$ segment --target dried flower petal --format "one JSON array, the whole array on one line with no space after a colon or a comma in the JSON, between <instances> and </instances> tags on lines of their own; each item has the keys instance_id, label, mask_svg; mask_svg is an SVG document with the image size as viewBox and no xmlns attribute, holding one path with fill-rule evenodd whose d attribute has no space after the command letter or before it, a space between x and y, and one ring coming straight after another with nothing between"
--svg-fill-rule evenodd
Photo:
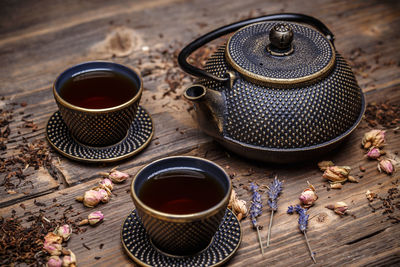
<instances>
[{"instance_id":1,"label":"dried flower petal","mask_svg":"<svg viewBox=\"0 0 400 267\"><path fill-rule=\"evenodd\" d=\"M72 233L72 228L67 224L57 227L55 231L56 235L62 237L63 241L68 241Z\"/></svg>"},{"instance_id":2,"label":"dried flower petal","mask_svg":"<svg viewBox=\"0 0 400 267\"><path fill-rule=\"evenodd\" d=\"M339 182L341 183L346 181L350 172L351 168L348 166L331 166L326 169L323 175L323 178L330 180L332 182Z\"/></svg>"},{"instance_id":3,"label":"dried flower petal","mask_svg":"<svg viewBox=\"0 0 400 267\"><path fill-rule=\"evenodd\" d=\"M372 130L364 134L364 136L362 140L362 144L365 149L369 149L371 147L375 147L380 148L384 146L385 144L385 132L384 130L380 130L374 129L376 130Z\"/></svg>"},{"instance_id":4,"label":"dried flower petal","mask_svg":"<svg viewBox=\"0 0 400 267\"><path fill-rule=\"evenodd\" d=\"M100 222L104 219L104 216L101 211L97 211L90 213L88 216L88 218L90 225L94 225Z\"/></svg>"},{"instance_id":5,"label":"dried flower petal","mask_svg":"<svg viewBox=\"0 0 400 267\"><path fill-rule=\"evenodd\" d=\"M366 195L366 197L369 201L373 201L375 197L376 199L377 195L377 194L373 192L372 192L369 190L367 190Z\"/></svg>"},{"instance_id":6,"label":"dried flower petal","mask_svg":"<svg viewBox=\"0 0 400 267\"><path fill-rule=\"evenodd\" d=\"M331 161L322 161L318 163L318 167L319 167L321 171L325 171L328 167L330 167L334 166L334 163Z\"/></svg>"},{"instance_id":7,"label":"dried flower petal","mask_svg":"<svg viewBox=\"0 0 400 267\"><path fill-rule=\"evenodd\" d=\"M394 170L394 166L392 160L387 158L384 158L380 160L377 167L379 171L380 172L384 171L385 173L389 174L389 175L393 173L395 169Z\"/></svg>"},{"instance_id":8,"label":"dried flower petal","mask_svg":"<svg viewBox=\"0 0 400 267\"><path fill-rule=\"evenodd\" d=\"M48 267L61 267L62 265L62 261L59 256L51 256L48 260L47 264L45 265Z\"/></svg>"},{"instance_id":9,"label":"dried flower petal","mask_svg":"<svg viewBox=\"0 0 400 267\"><path fill-rule=\"evenodd\" d=\"M98 191L94 190L87 190L84 195L83 204L87 207L91 208L96 206L100 201L102 199L102 195L100 195Z\"/></svg>"},{"instance_id":10,"label":"dried flower petal","mask_svg":"<svg viewBox=\"0 0 400 267\"><path fill-rule=\"evenodd\" d=\"M367 157L371 159L378 159L381 155L382 154L380 149L376 147L372 147L372 149L371 147L367 154Z\"/></svg>"},{"instance_id":11,"label":"dried flower petal","mask_svg":"<svg viewBox=\"0 0 400 267\"><path fill-rule=\"evenodd\" d=\"M89 224L89 220L88 219L84 219L78 223L78 226L81 226Z\"/></svg>"},{"instance_id":12,"label":"dried flower petal","mask_svg":"<svg viewBox=\"0 0 400 267\"><path fill-rule=\"evenodd\" d=\"M113 190L113 184L111 180L107 178L104 179L99 182L99 183L102 188L105 189L107 188L108 189L111 191Z\"/></svg>"},{"instance_id":13,"label":"dried flower petal","mask_svg":"<svg viewBox=\"0 0 400 267\"><path fill-rule=\"evenodd\" d=\"M69 251L69 255L65 255L63 258L62 266L65 267L75 267L76 265L76 257L74 253L70 250L67 251Z\"/></svg>"},{"instance_id":14,"label":"dried flower petal","mask_svg":"<svg viewBox=\"0 0 400 267\"><path fill-rule=\"evenodd\" d=\"M112 170L109 175L109 177L113 182L117 183L121 183L125 181L129 178L129 174L122 172L121 172L117 170Z\"/></svg>"},{"instance_id":15,"label":"dried flower petal","mask_svg":"<svg viewBox=\"0 0 400 267\"><path fill-rule=\"evenodd\" d=\"M309 182L309 188L304 189L299 198L300 201L305 208L307 208L311 207L318 198L317 193L316 195L315 189Z\"/></svg>"},{"instance_id":16,"label":"dried flower petal","mask_svg":"<svg viewBox=\"0 0 400 267\"><path fill-rule=\"evenodd\" d=\"M330 186L331 189L340 189L344 186L340 183L331 183Z\"/></svg>"},{"instance_id":17,"label":"dried flower petal","mask_svg":"<svg viewBox=\"0 0 400 267\"><path fill-rule=\"evenodd\" d=\"M357 183L360 181L354 177L349 175L348 177L348 181L350 182Z\"/></svg>"}]
</instances>

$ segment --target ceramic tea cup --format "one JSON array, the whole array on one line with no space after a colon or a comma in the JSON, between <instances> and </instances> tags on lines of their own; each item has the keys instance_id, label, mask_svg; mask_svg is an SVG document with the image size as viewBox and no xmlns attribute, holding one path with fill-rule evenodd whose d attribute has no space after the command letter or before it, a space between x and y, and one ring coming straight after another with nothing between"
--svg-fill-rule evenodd
<instances>
[{"instance_id":1,"label":"ceramic tea cup","mask_svg":"<svg viewBox=\"0 0 400 267\"><path fill-rule=\"evenodd\" d=\"M122 140L127 134L136 114L143 89L143 84L139 73L125 66L111 62L93 61L76 65L66 70L58 76L53 86L53 93L61 115L71 134L77 141L85 145L97 147L103 147L112 145Z\"/></svg>"},{"instance_id":2,"label":"ceramic tea cup","mask_svg":"<svg viewBox=\"0 0 400 267\"><path fill-rule=\"evenodd\" d=\"M228 175L221 167L210 161L196 157L180 156L162 158L153 162L142 168L133 179L131 186L131 194L139 217L154 247L163 253L170 255L181 256L193 255L207 248L221 223L227 208L231 192L231 182Z\"/></svg>"}]
</instances>

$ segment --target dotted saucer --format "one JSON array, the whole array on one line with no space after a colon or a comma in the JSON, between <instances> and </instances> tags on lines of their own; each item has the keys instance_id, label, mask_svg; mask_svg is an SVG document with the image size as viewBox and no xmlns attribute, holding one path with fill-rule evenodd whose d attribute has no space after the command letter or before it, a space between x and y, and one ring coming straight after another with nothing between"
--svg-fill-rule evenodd
<instances>
[{"instance_id":1,"label":"dotted saucer","mask_svg":"<svg viewBox=\"0 0 400 267\"><path fill-rule=\"evenodd\" d=\"M71 136L69 131L63 120L59 111L55 112L50 118L47 124L46 132L48 141L58 152L67 157L75 160L87 162L111 162L124 159L134 155L138 153L146 147L150 142L153 136L154 131L151 117L143 108L139 106L136 117L128 131L127 136L121 141L114 145L103 147L94 147L86 146L78 142Z\"/></svg>"},{"instance_id":2,"label":"dotted saucer","mask_svg":"<svg viewBox=\"0 0 400 267\"><path fill-rule=\"evenodd\" d=\"M166 255L160 252L151 245L151 243L135 210L132 211L123 223L121 235L122 242L125 249L129 256L138 264L142 266L180 266L184 267L199 266L217 266L221 265L230 259L234 254L240 245L242 237L242 233L239 221L231 211L227 209L223 221L215 235L210 245L204 250L198 254L192 256L182 257L175 257Z\"/></svg>"}]
</instances>

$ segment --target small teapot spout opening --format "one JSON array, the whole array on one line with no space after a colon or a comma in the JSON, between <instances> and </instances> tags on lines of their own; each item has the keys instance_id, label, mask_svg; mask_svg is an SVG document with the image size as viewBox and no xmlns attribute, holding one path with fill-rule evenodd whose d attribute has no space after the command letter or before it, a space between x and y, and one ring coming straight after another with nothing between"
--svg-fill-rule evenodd
<instances>
[{"instance_id":1,"label":"small teapot spout opening","mask_svg":"<svg viewBox=\"0 0 400 267\"><path fill-rule=\"evenodd\" d=\"M205 96L207 92L206 88L202 85L198 84L193 84L185 90L184 95L185 98L191 101L195 101L199 100Z\"/></svg>"}]
</instances>

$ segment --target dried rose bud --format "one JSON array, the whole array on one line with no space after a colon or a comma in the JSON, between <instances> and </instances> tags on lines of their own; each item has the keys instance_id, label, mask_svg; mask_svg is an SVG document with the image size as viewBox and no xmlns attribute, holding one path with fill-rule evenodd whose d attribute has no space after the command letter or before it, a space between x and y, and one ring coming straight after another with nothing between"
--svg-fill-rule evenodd
<instances>
[{"instance_id":1,"label":"dried rose bud","mask_svg":"<svg viewBox=\"0 0 400 267\"><path fill-rule=\"evenodd\" d=\"M371 159L377 159L381 156L381 152L379 148L375 147L374 147L370 148L370 149L367 154L367 157Z\"/></svg>"},{"instance_id":2,"label":"dried rose bud","mask_svg":"<svg viewBox=\"0 0 400 267\"><path fill-rule=\"evenodd\" d=\"M47 264L45 265L48 267L61 267L62 265L62 261L59 256L51 256L48 260Z\"/></svg>"},{"instance_id":3,"label":"dried rose bud","mask_svg":"<svg viewBox=\"0 0 400 267\"><path fill-rule=\"evenodd\" d=\"M332 182L339 182L341 183L346 181L350 172L351 168L348 166L331 166L326 169L323 175L323 178L330 180Z\"/></svg>"},{"instance_id":4,"label":"dried rose bud","mask_svg":"<svg viewBox=\"0 0 400 267\"><path fill-rule=\"evenodd\" d=\"M50 243L48 244L52 243L57 244L61 244L63 240L62 241L62 237L52 232L49 232L44 238L45 242Z\"/></svg>"},{"instance_id":5,"label":"dried rose bud","mask_svg":"<svg viewBox=\"0 0 400 267\"><path fill-rule=\"evenodd\" d=\"M299 199L304 207L307 208L311 207L318 198L318 197L315 191L315 189L308 181L309 188L304 189L299 198Z\"/></svg>"},{"instance_id":6,"label":"dried rose bud","mask_svg":"<svg viewBox=\"0 0 400 267\"><path fill-rule=\"evenodd\" d=\"M87 207L91 208L96 206L100 201L102 197L102 195L100 195L98 191L92 190L87 190L84 195L83 204Z\"/></svg>"},{"instance_id":7,"label":"dried rose bud","mask_svg":"<svg viewBox=\"0 0 400 267\"><path fill-rule=\"evenodd\" d=\"M340 215L344 215L347 211L348 209L348 205L344 202L336 202L334 206L334 212Z\"/></svg>"},{"instance_id":8,"label":"dried rose bud","mask_svg":"<svg viewBox=\"0 0 400 267\"><path fill-rule=\"evenodd\" d=\"M377 197L377 194L373 192L372 192L369 190L368 189L366 193L366 197L369 201L373 201L373 199Z\"/></svg>"},{"instance_id":9,"label":"dried rose bud","mask_svg":"<svg viewBox=\"0 0 400 267\"><path fill-rule=\"evenodd\" d=\"M380 172L384 171L386 173L390 175L391 174L394 172L394 166L391 159L383 158L385 159L380 160L377 167L379 171Z\"/></svg>"},{"instance_id":10,"label":"dried rose bud","mask_svg":"<svg viewBox=\"0 0 400 267\"><path fill-rule=\"evenodd\" d=\"M330 205L324 206L327 208L332 210L336 213L340 215L344 215L347 212L348 208L347 204L344 202L336 202L335 205Z\"/></svg>"},{"instance_id":11,"label":"dried rose bud","mask_svg":"<svg viewBox=\"0 0 400 267\"><path fill-rule=\"evenodd\" d=\"M88 216L88 218L90 225L94 225L100 222L104 219L104 216L101 211L97 211L90 213Z\"/></svg>"},{"instance_id":12,"label":"dried rose bud","mask_svg":"<svg viewBox=\"0 0 400 267\"><path fill-rule=\"evenodd\" d=\"M321 171L325 171L328 167L330 167L334 166L334 163L331 161L322 161L318 163L318 167L319 167Z\"/></svg>"},{"instance_id":13,"label":"dried rose bud","mask_svg":"<svg viewBox=\"0 0 400 267\"><path fill-rule=\"evenodd\" d=\"M103 179L103 180L99 182L100 186L105 189L106 188L110 190L111 192L113 189L113 184L111 180L107 178Z\"/></svg>"},{"instance_id":14,"label":"dried rose bud","mask_svg":"<svg viewBox=\"0 0 400 267\"><path fill-rule=\"evenodd\" d=\"M376 147L380 148L384 146L385 144L385 131L383 130L372 130L364 134L364 136L362 140L362 144L365 149L369 149L371 147Z\"/></svg>"},{"instance_id":15,"label":"dried rose bud","mask_svg":"<svg viewBox=\"0 0 400 267\"><path fill-rule=\"evenodd\" d=\"M62 237L63 241L68 241L72 233L72 231L71 227L67 224L64 225L60 227L57 227L55 231L55 234L61 237Z\"/></svg>"},{"instance_id":16,"label":"dried rose bud","mask_svg":"<svg viewBox=\"0 0 400 267\"><path fill-rule=\"evenodd\" d=\"M76 257L74 253L70 250L67 251L69 251L69 255L65 255L63 258L62 266L65 267L76 267Z\"/></svg>"},{"instance_id":17,"label":"dried rose bud","mask_svg":"<svg viewBox=\"0 0 400 267\"><path fill-rule=\"evenodd\" d=\"M238 199L236 192L233 189L231 195L230 200L228 206L234 213L238 217L239 221L245 216L246 216L247 212L246 201Z\"/></svg>"},{"instance_id":18,"label":"dried rose bud","mask_svg":"<svg viewBox=\"0 0 400 267\"><path fill-rule=\"evenodd\" d=\"M108 193L105 189L100 189L96 192L98 192L98 198L99 198L101 202L105 203L109 202L110 198L109 194Z\"/></svg>"},{"instance_id":19,"label":"dried rose bud","mask_svg":"<svg viewBox=\"0 0 400 267\"><path fill-rule=\"evenodd\" d=\"M129 178L129 174L122 172L121 172L117 170L112 170L109 175L109 178L115 183L121 183L125 181Z\"/></svg>"},{"instance_id":20,"label":"dried rose bud","mask_svg":"<svg viewBox=\"0 0 400 267\"><path fill-rule=\"evenodd\" d=\"M45 241L43 247L43 249L49 253L49 254L53 256L57 256L61 255L61 253L62 247L60 243L54 243L47 241Z\"/></svg>"}]
</instances>

